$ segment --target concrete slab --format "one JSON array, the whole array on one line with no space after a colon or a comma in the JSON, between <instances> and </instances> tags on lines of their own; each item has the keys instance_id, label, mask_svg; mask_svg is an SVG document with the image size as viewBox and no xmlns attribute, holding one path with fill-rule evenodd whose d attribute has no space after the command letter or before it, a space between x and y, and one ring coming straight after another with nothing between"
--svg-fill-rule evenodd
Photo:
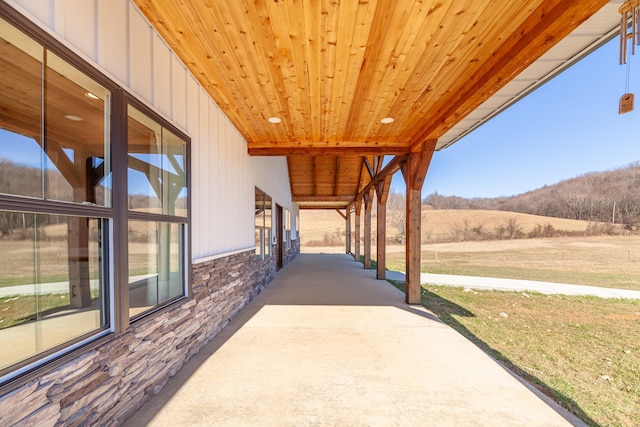
<instances>
[{"instance_id":1,"label":"concrete slab","mask_svg":"<svg viewBox=\"0 0 640 427\"><path fill-rule=\"evenodd\" d=\"M374 280L375 271L365 270L348 255L301 255L281 272L270 286L234 319L213 341L200 351L161 391L126 422L124 426L405 426L420 425L443 426L564 426L572 424L560 415L561 409L550 406L499 364L423 308L404 304L402 294L385 281Z\"/></svg>"}]
</instances>

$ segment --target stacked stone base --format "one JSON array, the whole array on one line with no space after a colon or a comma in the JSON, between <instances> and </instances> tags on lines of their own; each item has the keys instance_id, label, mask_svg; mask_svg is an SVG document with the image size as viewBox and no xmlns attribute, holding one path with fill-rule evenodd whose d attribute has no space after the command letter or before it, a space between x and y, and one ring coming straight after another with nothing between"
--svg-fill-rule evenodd
<instances>
[{"instance_id":1,"label":"stacked stone base","mask_svg":"<svg viewBox=\"0 0 640 427\"><path fill-rule=\"evenodd\" d=\"M252 250L193 265L192 297L177 303L167 310L134 323L128 332L110 337L106 343L85 352L69 362L0 397L0 425L42 426L119 425L152 396L158 393L170 378L196 353L228 324L230 320L274 278L276 270L274 258L259 261ZM291 261L299 251L299 246L293 245L285 256L285 262Z\"/></svg>"}]
</instances>

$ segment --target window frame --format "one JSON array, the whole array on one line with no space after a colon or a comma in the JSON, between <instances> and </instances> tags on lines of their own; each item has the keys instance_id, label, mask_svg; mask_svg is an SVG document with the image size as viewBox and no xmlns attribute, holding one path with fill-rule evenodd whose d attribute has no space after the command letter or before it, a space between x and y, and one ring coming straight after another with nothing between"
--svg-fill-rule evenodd
<instances>
[{"instance_id":1,"label":"window frame","mask_svg":"<svg viewBox=\"0 0 640 427\"><path fill-rule=\"evenodd\" d=\"M113 163L117 162L124 170L116 177L121 180L119 188L125 189L118 195L124 217L119 218L124 222L118 225L118 231L122 233L119 238L114 236L121 246L125 246L127 250L121 250L119 255L127 257L125 266L120 273L121 279L118 291L122 294L119 298L121 302L116 308L116 316L121 323L120 328L116 328L116 332L124 332L130 324L162 311L174 303L191 296L192 292L191 235L191 139L174 125L132 95L123 90L120 108L123 121L122 128L118 130L124 135L125 144L121 144L122 152L118 152L118 157L113 159ZM128 108L129 104L171 132L186 143L185 157L185 168L187 192L187 216L170 215L162 213L152 213L129 210L128 194ZM182 225L184 238L182 250L183 258L182 262L183 280L183 294L172 298L157 305L151 309L134 316L130 316L128 258L128 226L130 221L162 222ZM114 195L116 190L114 182Z\"/></svg>"},{"instance_id":2,"label":"window frame","mask_svg":"<svg viewBox=\"0 0 640 427\"><path fill-rule=\"evenodd\" d=\"M35 374L45 368L50 362L54 366L57 361L64 360L67 356L96 342L114 332L114 316L112 300L114 292L111 260L113 259L113 231L115 212L113 207L63 201L53 199L4 194L0 194L0 209L4 211L20 212L39 215L61 215L70 217L99 218L105 221L105 234L109 236L103 243L103 249L101 253L107 259L102 266L104 277L104 307L105 325L42 351L0 370L0 388L20 385L32 378L29 374ZM0 5L0 18L40 45L44 52L50 52L105 88L111 95L109 106L112 119L113 118L115 96L118 86L63 45L2 1ZM43 84L46 75L43 68L40 84ZM110 146L114 146L113 132L110 133ZM109 125L113 131L113 119Z\"/></svg>"},{"instance_id":3,"label":"window frame","mask_svg":"<svg viewBox=\"0 0 640 427\"><path fill-rule=\"evenodd\" d=\"M290 250L292 241L291 230L291 211L287 208L285 208L284 215L285 215L284 226L284 232L285 248Z\"/></svg>"},{"instance_id":4,"label":"window frame","mask_svg":"<svg viewBox=\"0 0 640 427\"><path fill-rule=\"evenodd\" d=\"M191 139L183 132L157 112L113 81L102 72L6 3L0 1L0 18L42 46L43 50L51 52L110 92L110 122L104 134L109 136L111 163L111 203L107 206L34 198L16 195L0 194L0 210L74 217L101 218L105 223L105 239L101 255L105 257L102 267L105 282L104 289L104 313L106 324L97 329L62 343L0 370L0 391L11 390L99 345L114 333L118 335L127 332L131 323L171 309L176 302L189 299L192 295L191 232L192 185L191 178ZM128 211L127 165L128 152L127 124L128 120L127 105L133 106L163 126L186 143L185 158L185 170L187 191L186 216L177 216ZM182 224L183 240L181 249L183 268L183 295L164 302L138 317L129 318L128 260L128 223L129 219Z\"/></svg>"},{"instance_id":5,"label":"window frame","mask_svg":"<svg viewBox=\"0 0 640 427\"><path fill-rule=\"evenodd\" d=\"M265 260L269 259L273 256L272 252L271 241L273 237L273 198L266 192L257 186L254 186L254 193L258 194L259 191L261 195L261 207L262 209L260 215L262 218L262 223L260 226L256 220L258 215L254 213L254 233L258 230L260 237L260 244L255 246L255 257L259 260ZM257 200L256 198L254 206L254 211L258 209ZM271 205L267 209L267 199L269 200ZM267 222L267 214L271 216Z\"/></svg>"}]
</instances>

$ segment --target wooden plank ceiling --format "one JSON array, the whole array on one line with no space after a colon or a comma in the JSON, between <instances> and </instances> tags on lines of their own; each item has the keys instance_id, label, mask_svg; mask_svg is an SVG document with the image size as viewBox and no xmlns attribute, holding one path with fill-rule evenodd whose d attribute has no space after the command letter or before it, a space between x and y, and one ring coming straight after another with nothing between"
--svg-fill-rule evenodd
<instances>
[{"instance_id":1,"label":"wooden plank ceiling","mask_svg":"<svg viewBox=\"0 0 640 427\"><path fill-rule=\"evenodd\" d=\"M371 178L364 159L372 168L381 155L406 155L427 140L437 139L608 2L604 0L535 0L523 1L477 0L233 0L133 0L247 140L249 154L287 156L293 196L301 208L346 207ZM277 116L282 122L273 125L267 119ZM388 125L380 121L389 116L395 120Z\"/></svg>"}]
</instances>

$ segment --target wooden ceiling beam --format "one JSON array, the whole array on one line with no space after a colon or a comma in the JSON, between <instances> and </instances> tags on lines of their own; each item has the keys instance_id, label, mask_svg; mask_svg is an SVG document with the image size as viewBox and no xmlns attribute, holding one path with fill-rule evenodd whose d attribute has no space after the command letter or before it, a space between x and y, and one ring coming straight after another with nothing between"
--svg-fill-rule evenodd
<instances>
[{"instance_id":1,"label":"wooden ceiling beam","mask_svg":"<svg viewBox=\"0 0 640 427\"><path fill-rule=\"evenodd\" d=\"M318 195L318 174L317 170L316 157L312 157L312 169L314 196L317 197Z\"/></svg>"},{"instance_id":2,"label":"wooden ceiling beam","mask_svg":"<svg viewBox=\"0 0 640 427\"><path fill-rule=\"evenodd\" d=\"M314 202L339 202L348 203L354 200L354 196L293 196L292 200L297 203Z\"/></svg>"},{"instance_id":3,"label":"wooden ceiling beam","mask_svg":"<svg viewBox=\"0 0 640 427\"><path fill-rule=\"evenodd\" d=\"M359 200L363 198L365 194L371 190L377 182L385 178L386 176L395 174L399 170L401 169L401 165L407 160L407 156L395 156L389 163L359 192L355 198L355 200Z\"/></svg>"},{"instance_id":4,"label":"wooden ceiling beam","mask_svg":"<svg viewBox=\"0 0 640 427\"><path fill-rule=\"evenodd\" d=\"M334 193L337 197L339 190L340 186L341 170L341 158L340 156L336 156L336 171L335 176Z\"/></svg>"},{"instance_id":5,"label":"wooden ceiling beam","mask_svg":"<svg viewBox=\"0 0 640 427\"><path fill-rule=\"evenodd\" d=\"M365 156L363 159L364 165L369 174L370 178L373 178L375 175L375 170L374 168L369 161L369 159Z\"/></svg>"},{"instance_id":6,"label":"wooden ceiling beam","mask_svg":"<svg viewBox=\"0 0 640 427\"><path fill-rule=\"evenodd\" d=\"M347 218L346 211L344 214L341 210L337 208L335 209L338 214L345 220L347 220Z\"/></svg>"},{"instance_id":7,"label":"wooden ceiling beam","mask_svg":"<svg viewBox=\"0 0 640 427\"><path fill-rule=\"evenodd\" d=\"M333 145L319 146L310 146L301 144L291 145L276 145L267 147L263 146L258 147L251 143L248 143L248 154L252 156L337 156L342 155L349 156L359 155L363 156L370 155L402 155L407 154L411 151L408 145L404 146L349 146L350 147Z\"/></svg>"}]
</instances>

